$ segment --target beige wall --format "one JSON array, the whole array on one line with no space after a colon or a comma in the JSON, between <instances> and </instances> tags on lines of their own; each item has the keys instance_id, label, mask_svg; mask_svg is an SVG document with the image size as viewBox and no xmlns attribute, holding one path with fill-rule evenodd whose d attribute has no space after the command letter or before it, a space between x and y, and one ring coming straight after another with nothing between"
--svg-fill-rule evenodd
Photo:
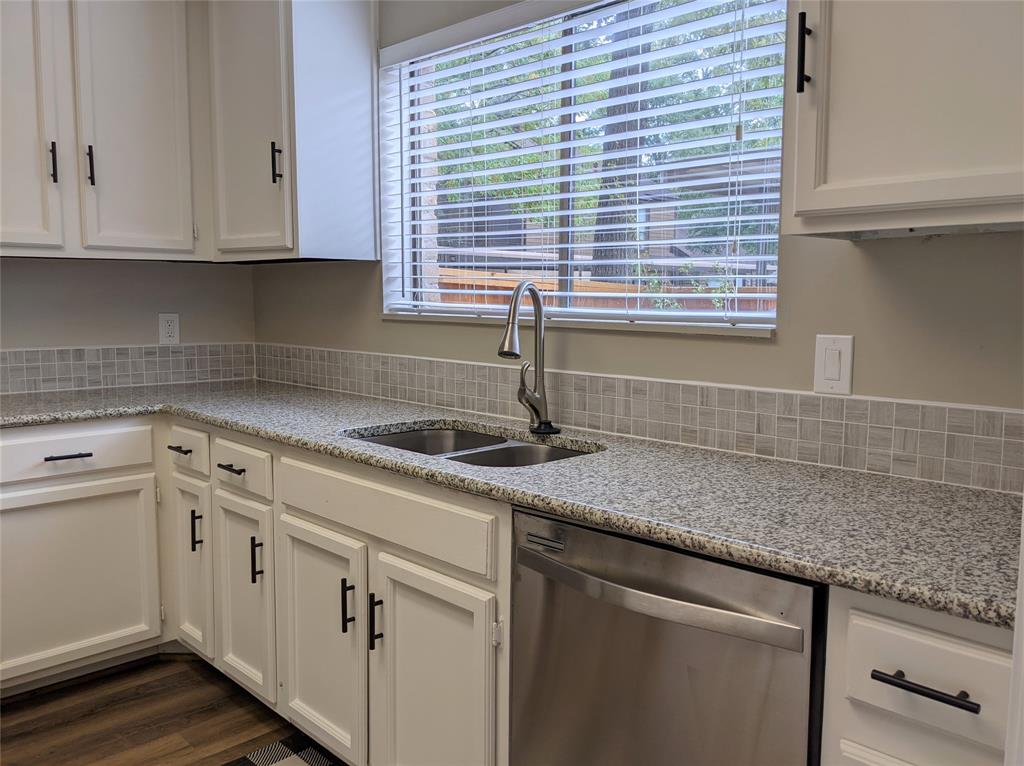
<instances>
[{"instance_id":1,"label":"beige wall","mask_svg":"<svg viewBox=\"0 0 1024 766\"><path fill-rule=\"evenodd\" d=\"M12 348L120 344L148 344L157 342L157 313L179 312L181 342L244 342L254 340L252 270L248 266L172 263L4 258L0 260L0 348Z\"/></svg>"},{"instance_id":2,"label":"beige wall","mask_svg":"<svg viewBox=\"0 0 1024 766\"><path fill-rule=\"evenodd\" d=\"M1024 239L1017 233L892 240L858 244L811 238L784 238L781 249L779 326L774 340L630 332L554 329L549 336L548 365L562 369L707 381L806 390L812 387L814 337L818 332L855 335L854 392L860 394L1014 407L1024 404L1022 360L1024 353ZM381 319L379 265L358 263L270 264L254 269L256 340L495 362L499 328L490 326Z\"/></svg>"},{"instance_id":3,"label":"beige wall","mask_svg":"<svg viewBox=\"0 0 1024 766\"><path fill-rule=\"evenodd\" d=\"M422 35L513 4L519 0L379 0L379 44L384 47Z\"/></svg>"}]
</instances>

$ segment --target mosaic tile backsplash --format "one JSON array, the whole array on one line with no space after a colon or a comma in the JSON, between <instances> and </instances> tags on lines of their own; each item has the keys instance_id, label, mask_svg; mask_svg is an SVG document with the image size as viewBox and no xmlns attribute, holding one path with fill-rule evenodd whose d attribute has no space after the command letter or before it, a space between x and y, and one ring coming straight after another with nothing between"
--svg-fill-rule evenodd
<instances>
[{"instance_id":1,"label":"mosaic tile backsplash","mask_svg":"<svg viewBox=\"0 0 1024 766\"><path fill-rule=\"evenodd\" d=\"M556 371L547 372L547 383L552 420L565 425L764 456L1018 493L1024 492L1024 412L1019 411L743 388L718 385ZM279 344L212 344L0 350L0 394L188 382L260 379L524 419L526 413L516 399L518 366L464 362Z\"/></svg>"},{"instance_id":2,"label":"mosaic tile backsplash","mask_svg":"<svg viewBox=\"0 0 1024 766\"><path fill-rule=\"evenodd\" d=\"M0 393L13 393L68 390L185 382L235 380L255 377L253 343L203 344L114 346L11 350L0 351Z\"/></svg>"},{"instance_id":3,"label":"mosaic tile backsplash","mask_svg":"<svg viewBox=\"0 0 1024 766\"><path fill-rule=\"evenodd\" d=\"M546 376L552 420L566 425L778 458L1019 493L1024 492L1024 412L1018 411L750 389L716 385L553 371ZM255 344L257 378L504 416L525 417L516 397L518 367L275 344Z\"/></svg>"}]
</instances>

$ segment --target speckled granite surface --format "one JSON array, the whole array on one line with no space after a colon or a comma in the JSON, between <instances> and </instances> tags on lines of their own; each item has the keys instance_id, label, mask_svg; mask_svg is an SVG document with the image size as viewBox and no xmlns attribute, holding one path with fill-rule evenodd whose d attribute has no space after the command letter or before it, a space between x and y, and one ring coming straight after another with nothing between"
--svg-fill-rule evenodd
<instances>
[{"instance_id":1,"label":"speckled granite surface","mask_svg":"<svg viewBox=\"0 0 1024 766\"><path fill-rule=\"evenodd\" d=\"M545 511L561 517L776 571L874 594L1003 627L1013 626L1021 517L1021 498L1008 494L734 454L569 429L555 443L599 443L605 449L565 461L520 468L479 467L354 440L343 435L346 430L385 431L388 424L415 422L431 425L483 425L485 430L523 437L522 422L407 403L257 381L141 387L44 394L19 394L0 397L0 428L164 412L382 468L458 489Z\"/></svg>"}]
</instances>

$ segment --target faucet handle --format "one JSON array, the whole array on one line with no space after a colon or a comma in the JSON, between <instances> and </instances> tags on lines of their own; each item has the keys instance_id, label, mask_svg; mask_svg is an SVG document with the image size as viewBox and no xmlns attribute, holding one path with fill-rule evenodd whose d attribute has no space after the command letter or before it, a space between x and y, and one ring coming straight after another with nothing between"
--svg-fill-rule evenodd
<instances>
[{"instance_id":1,"label":"faucet handle","mask_svg":"<svg viewBox=\"0 0 1024 766\"><path fill-rule=\"evenodd\" d=\"M527 384L527 374L531 367L531 361L524 361L521 366L520 371L520 391L528 390L532 390Z\"/></svg>"}]
</instances>

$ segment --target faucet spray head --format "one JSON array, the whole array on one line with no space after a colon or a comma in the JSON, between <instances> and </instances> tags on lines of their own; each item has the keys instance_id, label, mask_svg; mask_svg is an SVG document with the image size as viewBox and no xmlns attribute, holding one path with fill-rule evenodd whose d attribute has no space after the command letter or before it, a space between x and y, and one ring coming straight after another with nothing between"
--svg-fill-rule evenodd
<instances>
[{"instance_id":1,"label":"faucet spray head","mask_svg":"<svg viewBox=\"0 0 1024 766\"><path fill-rule=\"evenodd\" d=\"M517 359L521 358L519 339L518 327L517 323L510 321L507 325L498 348L498 353L499 357L511 359Z\"/></svg>"}]
</instances>

